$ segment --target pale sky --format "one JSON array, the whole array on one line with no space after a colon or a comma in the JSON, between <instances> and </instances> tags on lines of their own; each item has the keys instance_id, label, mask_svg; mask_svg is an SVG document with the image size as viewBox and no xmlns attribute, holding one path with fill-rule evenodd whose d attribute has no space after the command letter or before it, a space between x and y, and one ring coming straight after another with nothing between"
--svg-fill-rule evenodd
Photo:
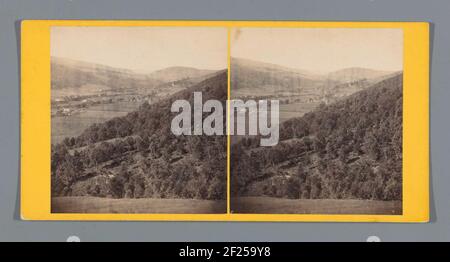
<instances>
[{"instance_id":1,"label":"pale sky","mask_svg":"<svg viewBox=\"0 0 450 262\"><path fill-rule=\"evenodd\" d=\"M172 66L184 66L202 69L211 69L218 70L227 68L227 28L198 27L81 27L51 27L51 55L53 56L73 59L143 72L150 72Z\"/></svg>"},{"instance_id":2,"label":"pale sky","mask_svg":"<svg viewBox=\"0 0 450 262\"><path fill-rule=\"evenodd\" d=\"M325 73L349 67L362 67L381 70L392 71L403 70L403 33L401 29L377 29L329 28L240 28L232 31L231 56L244 58L281 65L283 66Z\"/></svg>"}]
</instances>

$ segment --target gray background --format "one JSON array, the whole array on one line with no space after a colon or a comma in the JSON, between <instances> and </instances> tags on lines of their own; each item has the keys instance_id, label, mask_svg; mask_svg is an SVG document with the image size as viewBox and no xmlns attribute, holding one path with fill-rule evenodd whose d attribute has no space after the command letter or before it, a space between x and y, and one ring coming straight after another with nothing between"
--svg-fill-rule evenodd
<instances>
[{"instance_id":1,"label":"gray background","mask_svg":"<svg viewBox=\"0 0 450 262\"><path fill-rule=\"evenodd\" d=\"M310 0L306 1L232 0L215 1L209 0L181 1L168 0L160 1L123 1L117 0L87 1L70 0L66 1L44 0L36 1L0 0L0 241L65 241L68 236L77 235L84 241L365 241L369 235L379 236L382 241L450 241L450 235L450 180L448 164L450 151L450 127L448 119L450 89L447 85L450 65L450 1L388 0L346 0L336 1ZM185 19L208 20L315 20L370 21L432 21L431 54L431 94L430 98L431 126L431 222L423 224L357 223L252 223L230 222L37 222L21 221L19 217L20 113L20 81L19 22L23 19Z\"/></svg>"}]
</instances>

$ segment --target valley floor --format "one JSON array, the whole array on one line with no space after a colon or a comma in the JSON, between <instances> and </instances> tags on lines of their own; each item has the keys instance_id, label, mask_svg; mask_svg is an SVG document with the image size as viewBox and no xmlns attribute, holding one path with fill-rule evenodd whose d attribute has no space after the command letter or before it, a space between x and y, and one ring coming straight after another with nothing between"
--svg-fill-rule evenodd
<instances>
[{"instance_id":1,"label":"valley floor","mask_svg":"<svg viewBox=\"0 0 450 262\"><path fill-rule=\"evenodd\" d=\"M136 102L115 102L117 103L103 104L92 106L76 114L65 116L52 116L51 121L51 140L52 144L60 143L65 137L76 137L82 134L82 132L94 123L102 123L116 117L121 117L137 109L140 104Z\"/></svg>"},{"instance_id":2,"label":"valley floor","mask_svg":"<svg viewBox=\"0 0 450 262\"><path fill-rule=\"evenodd\" d=\"M51 203L52 213L102 213L106 214L111 213L146 213L150 214L154 213L179 214L201 214L222 213L226 213L226 200L208 200L186 199L150 199L146 198L136 199L117 199L93 197L53 197Z\"/></svg>"},{"instance_id":3,"label":"valley floor","mask_svg":"<svg viewBox=\"0 0 450 262\"><path fill-rule=\"evenodd\" d=\"M345 199L288 199L269 197L240 197L238 198L233 198L231 202L231 208L234 213L245 213L268 214L374 214L397 215L402 215L402 201L385 201L367 200Z\"/></svg>"}]
</instances>

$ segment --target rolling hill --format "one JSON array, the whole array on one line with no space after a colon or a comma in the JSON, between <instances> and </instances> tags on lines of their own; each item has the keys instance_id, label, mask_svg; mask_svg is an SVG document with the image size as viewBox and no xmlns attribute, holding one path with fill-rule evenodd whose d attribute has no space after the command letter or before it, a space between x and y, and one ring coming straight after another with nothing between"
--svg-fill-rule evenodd
<instances>
[{"instance_id":1,"label":"rolling hill","mask_svg":"<svg viewBox=\"0 0 450 262\"><path fill-rule=\"evenodd\" d=\"M130 70L115 68L103 65L57 57L51 57L51 78L52 90L69 89L77 89L86 86L93 86L99 89L118 90L126 88L146 88L155 86L163 82L143 74L137 74Z\"/></svg>"},{"instance_id":2,"label":"rolling hill","mask_svg":"<svg viewBox=\"0 0 450 262\"><path fill-rule=\"evenodd\" d=\"M122 91L128 89L141 89L146 90L160 88L186 88L214 75L218 71L212 70L204 70L187 67L171 67L155 71L149 74L137 73L131 70L116 68L99 64L92 63L57 57L51 57L51 81L53 94L57 94L64 90L68 91L69 94L78 93L84 95L95 93L106 90L115 91Z\"/></svg>"},{"instance_id":3,"label":"rolling hill","mask_svg":"<svg viewBox=\"0 0 450 262\"><path fill-rule=\"evenodd\" d=\"M254 99L265 98L278 99L289 104L294 103L302 112L320 103L328 104L366 88L387 78L400 74L402 72L394 72L374 70L365 68L346 68L326 74L313 73L306 70L285 67L279 65L239 58L231 58L231 82L232 90L231 94L232 98ZM292 112L292 106L286 109ZM306 107L303 111L302 107Z\"/></svg>"},{"instance_id":4,"label":"rolling hill","mask_svg":"<svg viewBox=\"0 0 450 262\"><path fill-rule=\"evenodd\" d=\"M335 81L342 83L352 82L364 79L369 80L374 80L379 79L384 76L388 76L394 72L388 71L375 70L371 69L358 67L353 67L351 68L347 68L335 71L332 72L326 75L326 78Z\"/></svg>"},{"instance_id":5,"label":"rolling hill","mask_svg":"<svg viewBox=\"0 0 450 262\"><path fill-rule=\"evenodd\" d=\"M341 96L339 90L334 87L349 85L358 85L361 87L358 91L380 81L400 73L398 72L383 71L357 67L351 68L346 68L325 74L314 73L306 70L296 69L268 63L239 58L232 58L231 63L231 82L233 89L239 93L239 89L248 89L259 90L260 93L266 91L274 95L283 91L300 92L307 92L316 95L324 96L328 93L334 92L336 96Z\"/></svg>"},{"instance_id":6,"label":"rolling hill","mask_svg":"<svg viewBox=\"0 0 450 262\"><path fill-rule=\"evenodd\" d=\"M188 67L174 66L176 67L170 67L155 71L149 74L148 77L153 78L151 79L156 79L162 82L172 82L181 80L186 79L192 79L203 78L216 71L214 70L205 70Z\"/></svg>"},{"instance_id":7,"label":"rolling hill","mask_svg":"<svg viewBox=\"0 0 450 262\"><path fill-rule=\"evenodd\" d=\"M323 81L320 76L301 70L293 69L273 64L239 58L231 58L231 83L233 90L246 89L251 89L266 90L270 92L277 92L285 90L298 90L304 87L319 86Z\"/></svg>"}]
</instances>

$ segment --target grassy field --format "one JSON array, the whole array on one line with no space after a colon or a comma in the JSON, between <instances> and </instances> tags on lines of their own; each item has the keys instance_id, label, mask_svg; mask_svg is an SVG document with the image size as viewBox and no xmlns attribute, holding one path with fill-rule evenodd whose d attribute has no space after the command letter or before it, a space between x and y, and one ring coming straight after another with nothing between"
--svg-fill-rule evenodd
<instances>
[{"instance_id":1,"label":"grassy field","mask_svg":"<svg viewBox=\"0 0 450 262\"><path fill-rule=\"evenodd\" d=\"M52 213L149 213L188 214L226 213L226 201L224 200L219 201L209 200L181 199L116 199L92 197L53 197L51 203Z\"/></svg>"},{"instance_id":2,"label":"grassy field","mask_svg":"<svg viewBox=\"0 0 450 262\"><path fill-rule=\"evenodd\" d=\"M310 103L297 103L285 104L281 104L279 109L280 111L279 115L280 119L280 123L295 117L300 117L304 115L304 114L313 110L318 106L318 103L312 102Z\"/></svg>"},{"instance_id":3,"label":"grassy field","mask_svg":"<svg viewBox=\"0 0 450 262\"><path fill-rule=\"evenodd\" d=\"M66 137L74 137L80 135L86 128L95 123L102 123L112 118L126 115L129 112L136 110L139 105L138 103L126 102L116 102L118 103L96 105L91 107L80 113L68 116L57 116L51 118L51 125L52 131L51 138L52 144L60 142Z\"/></svg>"},{"instance_id":4,"label":"grassy field","mask_svg":"<svg viewBox=\"0 0 450 262\"><path fill-rule=\"evenodd\" d=\"M398 215L402 214L402 205L401 201L385 201L363 200L356 200L350 199L346 200L322 199L287 199L268 197L242 197L232 199L231 206L233 213L248 213L271 214L375 214Z\"/></svg>"}]
</instances>

